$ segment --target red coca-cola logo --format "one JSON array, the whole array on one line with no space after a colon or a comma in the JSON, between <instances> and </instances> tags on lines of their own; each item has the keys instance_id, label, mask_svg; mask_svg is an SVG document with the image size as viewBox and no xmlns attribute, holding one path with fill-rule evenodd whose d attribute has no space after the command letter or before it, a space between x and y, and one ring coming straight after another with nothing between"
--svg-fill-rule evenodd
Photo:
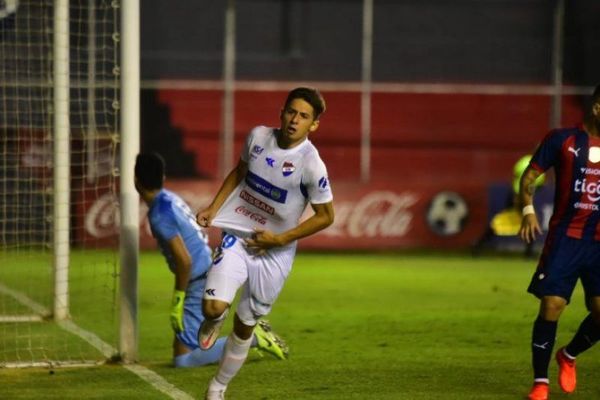
<instances>
[{"instance_id":1,"label":"red coca-cola logo","mask_svg":"<svg viewBox=\"0 0 600 400\"><path fill-rule=\"evenodd\" d=\"M265 225L267 221L267 218L246 208L243 206L238 206L235 210L236 213L244 216L250 218L250 219L263 225Z\"/></svg>"},{"instance_id":2,"label":"red coca-cola logo","mask_svg":"<svg viewBox=\"0 0 600 400\"><path fill-rule=\"evenodd\" d=\"M334 236L363 237L403 237L410 231L414 215L410 208L420 200L416 193L404 192L399 194L389 191L373 191L355 201L340 202L335 204L336 217L333 226L323 231L323 235Z\"/></svg>"},{"instance_id":3,"label":"red coca-cola logo","mask_svg":"<svg viewBox=\"0 0 600 400\"><path fill-rule=\"evenodd\" d=\"M120 227L119 202L116 193L105 193L96 199L88 209L85 216L84 225L86 233L95 238L105 238L114 235L118 235ZM206 195L196 195L191 192L181 192L180 195L190 206L191 210L198 210L207 206L211 202L211 197ZM143 233L150 235L150 230L149 223L146 216L149 207L144 203L140 203L139 216L140 225Z\"/></svg>"},{"instance_id":4,"label":"red coca-cola logo","mask_svg":"<svg viewBox=\"0 0 600 400\"><path fill-rule=\"evenodd\" d=\"M120 225L119 204L116 194L112 193L105 193L95 200L86 213L84 225L87 233L96 238L103 238L117 234Z\"/></svg>"}]
</instances>

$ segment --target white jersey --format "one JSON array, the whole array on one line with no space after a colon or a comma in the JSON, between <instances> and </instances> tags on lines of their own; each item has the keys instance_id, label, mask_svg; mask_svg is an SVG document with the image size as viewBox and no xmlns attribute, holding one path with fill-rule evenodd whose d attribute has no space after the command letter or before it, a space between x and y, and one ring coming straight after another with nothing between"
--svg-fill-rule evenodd
<instances>
[{"instance_id":1,"label":"white jersey","mask_svg":"<svg viewBox=\"0 0 600 400\"><path fill-rule=\"evenodd\" d=\"M250 131L240 157L248 166L248 173L226 200L213 220L212 225L223 229L241 237L247 237L257 228L269 230L275 233L280 233L296 227L308 203L317 204L329 203L333 199L326 168L315 147L308 139L291 149L281 149L277 144L274 128L259 126Z\"/></svg>"}]
</instances>

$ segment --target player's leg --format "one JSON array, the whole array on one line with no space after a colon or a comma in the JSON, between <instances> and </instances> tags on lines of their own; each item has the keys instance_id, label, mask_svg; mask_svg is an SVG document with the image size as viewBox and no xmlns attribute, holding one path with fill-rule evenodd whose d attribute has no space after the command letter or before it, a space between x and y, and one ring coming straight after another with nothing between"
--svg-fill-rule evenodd
<instances>
[{"instance_id":1,"label":"player's leg","mask_svg":"<svg viewBox=\"0 0 600 400\"><path fill-rule=\"evenodd\" d=\"M178 368L187 367L197 367L217 363L220 359L222 355L226 340L224 337L218 339L210 349L205 351L198 348L191 350L186 347L185 351L177 353L174 357L174 366Z\"/></svg>"},{"instance_id":2,"label":"player's leg","mask_svg":"<svg viewBox=\"0 0 600 400\"><path fill-rule=\"evenodd\" d=\"M230 303L218 300L204 299L202 306L203 314L205 315L205 319L202 324L198 332L198 337L199 347L204 351L211 349L218 339L221 329L226 319L229 309Z\"/></svg>"},{"instance_id":3,"label":"player's leg","mask_svg":"<svg viewBox=\"0 0 600 400\"><path fill-rule=\"evenodd\" d=\"M571 341L564 349L565 356L574 360L578 355L593 346L596 342L600 340L600 270L598 266L600 262L600 255L594 260L592 259L587 267L581 274L581 281L584 289L587 309L590 313L582 322L577 332ZM593 249L595 254L600 254L600 244L598 247Z\"/></svg>"},{"instance_id":4,"label":"player's leg","mask_svg":"<svg viewBox=\"0 0 600 400\"><path fill-rule=\"evenodd\" d=\"M217 374L210 382L206 398L210 400L210 393L222 393L226 390L227 386L243 365L247 357L253 331L260 317L267 315L271 311L272 304L283 286L285 276L280 279L261 279L254 275L250 271L265 268L265 256L259 259L255 259L249 265L249 280L244 284L243 289L234 319L234 329L227 341ZM273 294L269 303L258 300L259 287ZM270 272L278 267L272 264Z\"/></svg>"},{"instance_id":5,"label":"player's leg","mask_svg":"<svg viewBox=\"0 0 600 400\"><path fill-rule=\"evenodd\" d=\"M600 271L597 267L600 262L600 244L593 244L588 247L587 263L581 272L580 277L584 290L587 307L590 313L581 323L575 335L566 347L559 349L556 355L556 360L559 367L559 384L562 390L567 393L573 392L576 387L576 372L575 359L577 356L591 347L600 340Z\"/></svg>"},{"instance_id":6,"label":"player's leg","mask_svg":"<svg viewBox=\"0 0 600 400\"><path fill-rule=\"evenodd\" d=\"M217 363L221 359L227 338L225 337L220 337L209 350L204 351L198 347L193 350L191 350L181 343L176 338L174 345L174 367L197 367ZM284 360L287 359L289 351L285 341L272 331L267 321L261 320L255 328L250 348L255 348L263 352L269 353L276 358Z\"/></svg>"},{"instance_id":7,"label":"player's leg","mask_svg":"<svg viewBox=\"0 0 600 400\"><path fill-rule=\"evenodd\" d=\"M175 367L195 367L214 363L218 362L222 354L225 343L225 338L218 340L210 350L204 351L198 348L198 331L204 319L202 312L202 300L206 283L206 278L198 278L189 282L185 297L183 321L184 330L176 334L173 343L173 362Z\"/></svg>"},{"instance_id":8,"label":"player's leg","mask_svg":"<svg viewBox=\"0 0 600 400\"><path fill-rule=\"evenodd\" d=\"M220 358L224 345L224 339L221 344L217 343L210 351L203 351L198 348L198 341L197 337L198 331L204 319L201 309L202 299L206 282L206 278L200 277L189 282L186 292L184 307L183 322L183 331L176 333L173 343L173 362L175 367L188 367L204 365L217 362Z\"/></svg>"},{"instance_id":9,"label":"player's leg","mask_svg":"<svg viewBox=\"0 0 600 400\"><path fill-rule=\"evenodd\" d=\"M577 332L569 344L564 349L567 356L574 360L577 356L591 347L600 340L600 297L593 297L588 300L590 307L590 313L582 322Z\"/></svg>"},{"instance_id":10,"label":"player's leg","mask_svg":"<svg viewBox=\"0 0 600 400\"><path fill-rule=\"evenodd\" d=\"M217 373L210 382L207 392L206 398L209 399L223 393L231 380L237 373L245 362L251 345L254 326L242 321L236 313L234 316L234 329L227 339L224 350Z\"/></svg>"},{"instance_id":11,"label":"player's leg","mask_svg":"<svg viewBox=\"0 0 600 400\"><path fill-rule=\"evenodd\" d=\"M600 340L600 296L594 294L598 292L594 290L593 279L591 282L588 276L582 276L582 281L586 290L586 303L590 312L582 322L579 327L577 332L567 346L558 350L555 357L559 367L559 384L562 390L567 393L571 393L575 390L577 381L576 376L576 365L575 361L577 356L590 348Z\"/></svg>"},{"instance_id":12,"label":"player's leg","mask_svg":"<svg viewBox=\"0 0 600 400\"><path fill-rule=\"evenodd\" d=\"M238 308L238 315L244 320L247 314L248 319L252 316L264 316L270 313L271 306L275 301L282 289L291 269L295 254L294 249L284 248L271 249L266 256L261 257L249 266L248 275L248 284L252 295L247 299L243 297ZM272 331L270 326L266 321L260 320L254 329L254 333L258 340L258 348L280 359L287 359L289 352L289 348L283 339Z\"/></svg>"},{"instance_id":13,"label":"player's leg","mask_svg":"<svg viewBox=\"0 0 600 400\"><path fill-rule=\"evenodd\" d=\"M272 304L278 296L290 271L294 255L294 249L272 249L264 256L256 257L246 253L246 262L248 278L244 285L234 320L234 330L227 340L223 356L221 360L217 374L211 381L207 392L206 399L218 399L220 394L224 393L230 381L237 373L245 361L250 345L253 330L261 317L267 315L271 310Z\"/></svg>"},{"instance_id":14,"label":"player's leg","mask_svg":"<svg viewBox=\"0 0 600 400\"><path fill-rule=\"evenodd\" d=\"M255 347L254 342L256 342L256 348L262 352L266 352L279 359L284 360L288 358L289 352L289 348L283 339L273 331L268 321L264 320L260 320L254 329L254 341L251 347Z\"/></svg>"},{"instance_id":15,"label":"player's leg","mask_svg":"<svg viewBox=\"0 0 600 400\"><path fill-rule=\"evenodd\" d=\"M548 237L538 267L531 280L528 291L540 298L540 307L536 320L534 321L531 339L532 361L534 376L534 385L529 395L530 400L545 400L548 395L548 371L553 352L559 318L569 301L579 275L579 266L582 262L582 250L580 241L564 237L555 242L555 237Z\"/></svg>"},{"instance_id":16,"label":"player's leg","mask_svg":"<svg viewBox=\"0 0 600 400\"><path fill-rule=\"evenodd\" d=\"M198 332L198 341L201 349L208 350L214 345L219 335L238 288L246 282L248 277L244 250L240 240L233 235L225 234L221 245L216 251L212 266L209 272L203 297L202 308L204 320Z\"/></svg>"},{"instance_id":17,"label":"player's leg","mask_svg":"<svg viewBox=\"0 0 600 400\"><path fill-rule=\"evenodd\" d=\"M532 362L534 373L534 382L549 384L548 373L548 369L552 355L556 335L558 320L567 303L564 298L557 296L546 296L541 299L539 312L533 326L531 341L532 357Z\"/></svg>"}]
</instances>

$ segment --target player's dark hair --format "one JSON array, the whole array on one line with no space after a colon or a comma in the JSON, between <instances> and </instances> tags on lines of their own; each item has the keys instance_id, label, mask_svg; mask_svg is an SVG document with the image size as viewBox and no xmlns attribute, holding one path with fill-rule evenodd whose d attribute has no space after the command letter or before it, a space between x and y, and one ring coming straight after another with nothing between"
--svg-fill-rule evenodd
<instances>
[{"instance_id":1,"label":"player's dark hair","mask_svg":"<svg viewBox=\"0 0 600 400\"><path fill-rule=\"evenodd\" d=\"M141 153L136 156L135 173L135 177L137 178L138 182L144 189L151 190L162 189L165 173L165 163L163 157L156 153Z\"/></svg>"},{"instance_id":2,"label":"player's dark hair","mask_svg":"<svg viewBox=\"0 0 600 400\"><path fill-rule=\"evenodd\" d=\"M591 116L594 104L600 104L600 85L596 86L591 96L588 97L586 96L583 103L583 107L586 117Z\"/></svg>"},{"instance_id":3,"label":"player's dark hair","mask_svg":"<svg viewBox=\"0 0 600 400\"><path fill-rule=\"evenodd\" d=\"M310 104L313 108L314 112L314 119L317 120L320 116L326 109L325 101L323 97L318 90L314 88L299 87L289 92L284 107L287 108L292 101L296 99L301 99L305 101Z\"/></svg>"}]
</instances>

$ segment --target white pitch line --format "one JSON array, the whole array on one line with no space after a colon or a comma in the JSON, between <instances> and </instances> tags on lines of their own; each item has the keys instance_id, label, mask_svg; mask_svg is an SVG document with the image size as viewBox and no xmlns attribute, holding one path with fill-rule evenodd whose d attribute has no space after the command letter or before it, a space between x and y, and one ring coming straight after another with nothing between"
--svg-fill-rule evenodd
<instances>
[{"instance_id":1,"label":"white pitch line","mask_svg":"<svg viewBox=\"0 0 600 400\"><path fill-rule=\"evenodd\" d=\"M148 382L158 390L164 393L173 399L178 400L194 400L194 398L188 394L182 391L164 379L163 377L151 370L142 366L135 364L122 365L122 366L140 377L144 381Z\"/></svg>"},{"instance_id":2,"label":"white pitch line","mask_svg":"<svg viewBox=\"0 0 600 400\"><path fill-rule=\"evenodd\" d=\"M43 317L39 315L0 315L0 323L5 322L40 322L44 321Z\"/></svg>"},{"instance_id":3,"label":"white pitch line","mask_svg":"<svg viewBox=\"0 0 600 400\"><path fill-rule=\"evenodd\" d=\"M135 364L122 364L123 367L138 376L138 377L169 397L175 400L194 400L194 398L167 381L161 376L148 368ZM118 350L102 340L95 334L85 330L69 320L57 322L60 327L84 340L103 354L107 359L118 353ZM6 294L11 296L24 305L30 308L37 313L44 315L49 315L48 309L31 299L23 293L10 289L0 282L0 293Z\"/></svg>"},{"instance_id":4,"label":"white pitch line","mask_svg":"<svg viewBox=\"0 0 600 400\"><path fill-rule=\"evenodd\" d=\"M0 284L0 293L11 296L20 303L24 305L29 308L37 314L43 316L49 316L50 312L43 306L33 300L21 292L15 290L8 287L1 283Z\"/></svg>"}]
</instances>

